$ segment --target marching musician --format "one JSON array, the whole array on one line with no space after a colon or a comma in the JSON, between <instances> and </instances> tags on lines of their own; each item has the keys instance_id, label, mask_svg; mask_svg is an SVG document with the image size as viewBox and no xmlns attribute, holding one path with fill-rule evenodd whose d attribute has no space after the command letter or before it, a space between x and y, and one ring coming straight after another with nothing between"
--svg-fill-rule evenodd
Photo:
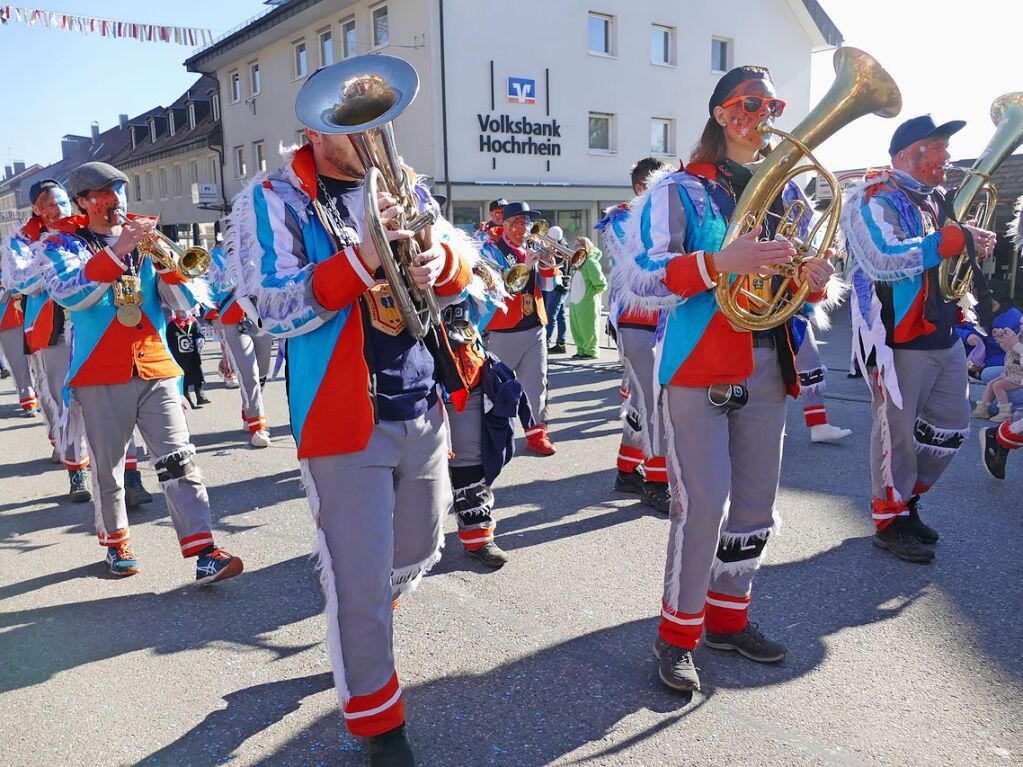
<instances>
[{"instance_id":1,"label":"marching musician","mask_svg":"<svg viewBox=\"0 0 1023 767\"><path fill-rule=\"evenodd\" d=\"M296 107L310 143L286 153L282 170L255 179L235 200L226 239L231 268L244 275L246 295L253 295L267 332L287 339L289 408L302 476L316 524L322 584L326 596L327 638L342 715L352 734L365 738L372 765L413 765L413 756L404 731L405 711L392 648L392 602L413 589L441 555L443 517L451 509L447 432L437 390L443 362L437 351L408 333L364 219L364 167L347 135L315 109L304 108L324 82L333 95L342 81L356 89L377 74L351 78L348 72L362 64L373 73L377 61L398 61L387 56L367 56L321 69L307 80L299 94ZM440 296L456 297L469 285L476 246L445 237L454 227L442 219L424 232L423 251L406 272L415 284ZM381 192L376 201L382 222L390 222L402 212L394 198ZM429 202L429 192L417 185L414 192L421 208ZM412 236L406 229L387 232L391 240Z\"/></svg>"},{"instance_id":2,"label":"marching musician","mask_svg":"<svg viewBox=\"0 0 1023 767\"><path fill-rule=\"evenodd\" d=\"M262 388L269 374L273 340L271 336L262 330L261 323L252 319L250 315L255 309L248 300L240 301L237 293L236 278L227 271L222 245L217 245L211 252L211 267L206 277L216 309L216 322L220 322L225 351L238 381L242 404L242 417L252 448L268 448L271 443L262 393Z\"/></svg>"},{"instance_id":3,"label":"marching musician","mask_svg":"<svg viewBox=\"0 0 1023 767\"><path fill-rule=\"evenodd\" d=\"M654 387L655 375L655 346L659 312L633 306L625 310L623 281L628 271L627 261L636 255L629 252L625 242L625 227L629 217L628 202L607 209L596 227L602 234L605 247L612 259L608 323L615 340L624 368L621 391L624 402L622 412L623 433L618 453L614 491L640 495L644 504L664 513L669 512L670 496L662 428L654 423L657 412ZM663 175L671 166L655 157L646 157L635 163L629 173L634 194L638 196L645 191L653 174Z\"/></svg>"},{"instance_id":4,"label":"marching musician","mask_svg":"<svg viewBox=\"0 0 1023 767\"><path fill-rule=\"evenodd\" d=\"M714 290L718 276L768 273L791 260L796 251L788 240L758 239L756 230L721 248L732 210L752 176L762 141L757 125L781 116L786 103L777 97L767 68L744 66L733 69L720 79L709 101L710 116L688 166L662 178L633 203L627 238L645 244L630 264L628 305L665 308L667 315L658 371L672 484L669 539L660 625L655 644L659 676L665 685L684 692L699 689L700 681L692 654L706 626L705 645L715 649L735 651L757 662L778 662L787 651L748 620L752 581L775 523L774 504L779 478L787 393L796 397L799 388L788 323L753 333L734 327L718 305ZM809 301L821 300L834 269L826 257L803 262L799 277L810 286ZM803 197L791 180L781 195L786 203Z\"/></svg>"},{"instance_id":5,"label":"marching musician","mask_svg":"<svg viewBox=\"0 0 1023 767\"><path fill-rule=\"evenodd\" d=\"M136 425L149 449L184 558L197 556L196 581L200 586L241 574L243 562L215 545L212 532L210 506L181 407L177 381L183 372L174 362L166 344L163 306L186 309L199 302L179 271L163 266L157 272L152 259L141 256L138 245L154 237L152 220L124 219L126 175L103 162L88 162L73 170L69 184L71 197L83 214L55 222L41 244L42 267L47 289L58 304L70 310L75 335L67 383L82 412L98 494L94 499L99 542L107 551L107 563L112 574L125 577L137 573L140 565L131 548L122 476L129 442Z\"/></svg>"},{"instance_id":6,"label":"marching musician","mask_svg":"<svg viewBox=\"0 0 1023 767\"><path fill-rule=\"evenodd\" d=\"M854 338L858 340L861 365L872 373L873 423L871 446L872 515L876 530L872 543L906 561L922 563L932 562L939 534L920 519L919 497L935 485L968 434L970 412L966 355L956 330L960 315L958 304L943 297L936 276L941 260L959 256L970 236L981 258L991 254L995 244L995 234L950 220L942 187L949 158L948 140L966 124L958 119L937 126L929 114L906 120L895 131L889 146L892 170L867 173L862 183L849 192L842 213L842 225L852 263L850 275Z\"/></svg>"},{"instance_id":7,"label":"marching musician","mask_svg":"<svg viewBox=\"0 0 1023 767\"><path fill-rule=\"evenodd\" d=\"M39 411L38 399L32 383L28 357L24 347L24 315L21 296L13 290L13 275L8 274L9 269L0 263L0 350L7 361L19 396L19 405L23 417L29 418L37 416Z\"/></svg>"},{"instance_id":8,"label":"marching musician","mask_svg":"<svg viewBox=\"0 0 1023 767\"><path fill-rule=\"evenodd\" d=\"M828 443L843 439L852 433L850 429L839 427L829 423L824 397L826 369L818 347L814 327L814 311L805 311L799 313L790 320L792 333L797 351L796 358L797 372L800 378L800 399L802 403L805 424L810 431L812 443Z\"/></svg>"},{"instance_id":9,"label":"marching musician","mask_svg":"<svg viewBox=\"0 0 1023 767\"><path fill-rule=\"evenodd\" d=\"M547 457L556 453L547 429L547 399L548 395L546 327L547 321L540 280L546 274L553 274L556 270L550 267L541 267L535 254L524 249L523 243L532 221L540 215L524 201L513 201L504 206L501 238L484 243L481 255L502 272L517 264L526 264L529 268L528 280L522 290L508 298L505 311L494 316L487 327L486 346L514 372L527 396L536 424L526 432L526 450Z\"/></svg>"},{"instance_id":10,"label":"marching musician","mask_svg":"<svg viewBox=\"0 0 1023 767\"><path fill-rule=\"evenodd\" d=\"M481 223L476 233L476 239L483 243L489 241L495 241L500 238L503 221L503 212L504 208L508 203L506 199L500 198L494 200L489 203L489 220Z\"/></svg>"}]
</instances>

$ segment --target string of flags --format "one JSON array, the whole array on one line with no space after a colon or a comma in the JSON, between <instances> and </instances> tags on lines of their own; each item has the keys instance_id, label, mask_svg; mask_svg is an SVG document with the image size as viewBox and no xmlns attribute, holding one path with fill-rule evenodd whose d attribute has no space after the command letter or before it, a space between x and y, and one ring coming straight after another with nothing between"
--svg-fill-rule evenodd
<instances>
[{"instance_id":1,"label":"string of flags","mask_svg":"<svg viewBox=\"0 0 1023 767\"><path fill-rule=\"evenodd\" d=\"M0 24L6 24L12 21L25 24L88 34L98 34L104 37L133 39L143 42L160 42L191 46L207 45L213 41L213 31L205 29L141 23L121 20L106 19L0 4Z\"/></svg>"}]
</instances>

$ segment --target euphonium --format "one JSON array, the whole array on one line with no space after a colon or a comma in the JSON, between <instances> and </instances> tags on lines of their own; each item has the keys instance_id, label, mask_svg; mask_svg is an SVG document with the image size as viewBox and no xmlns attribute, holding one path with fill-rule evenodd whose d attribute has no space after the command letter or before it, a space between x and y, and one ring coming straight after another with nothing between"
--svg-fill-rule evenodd
<instances>
[{"instance_id":1,"label":"euphonium","mask_svg":"<svg viewBox=\"0 0 1023 767\"><path fill-rule=\"evenodd\" d=\"M364 197L368 228L366 235L372 239L396 305L403 319L407 332L417 339L423 339L433 326L440 327L440 309L433 291L420 289L408 275L408 268L417 264L421 249L416 238L397 240L392 249L379 214L377 195L380 188L396 198L401 209L396 228L420 232L437 220L433 212L420 212L411 182L397 151L392 122L405 111L417 95L420 81L416 70L404 60L384 55L364 55L321 69L310 78L296 102L296 112L304 125L320 125L323 132L347 135L366 171Z\"/></svg>"},{"instance_id":2,"label":"euphonium","mask_svg":"<svg viewBox=\"0 0 1023 767\"><path fill-rule=\"evenodd\" d=\"M163 271L176 271L185 279L193 279L204 275L210 268L211 260L209 252L204 248L197 246L185 248L175 242L154 226L149 236L138 244L139 253L150 258ZM122 225L130 220L120 208L115 213L115 220Z\"/></svg>"},{"instance_id":3,"label":"euphonium","mask_svg":"<svg viewBox=\"0 0 1023 767\"><path fill-rule=\"evenodd\" d=\"M770 276L721 274L717 279L716 298L721 311L735 325L750 331L770 329L784 323L798 312L810 291L809 283L797 283L800 265L831 247L838 225L841 202L841 191L837 178L813 157L811 150L855 119L870 113L889 118L900 113L902 100L899 89L889 74L869 54L851 47L841 47L834 55L836 79L823 99L790 134L763 123L758 129L766 137L773 132L784 139L757 168L739 200L721 246L722 249L762 224L788 182L801 174L814 171L831 187L832 201L802 242L794 237L799 220L806 211L801 201L790 205L783 215L777 232L792 240L797 254L792 262L778 270L784 279L774 281ZM817 236L823 226L825 230L818 241Z\"/></svg>"},{"instance_id":4,"label":"euphonium","mask_svg":"<svg viewBox=\"0 0 1023 767\"><path fill-rule=\"evenodd\" d=\"M996 127L994 135L968 172L953 201L953 214L956 220L962 222L973 221L978 228L990 229L997 201L997 192L991 178L1003 161L1023 143L1023 92L1009 92L997 98L991 106L991 118ZM973 259L966 250L958 256L941 261L938 272L939 288L947 301L960 301L971 289L973 278Z\"/></svg>"}]
</instances>

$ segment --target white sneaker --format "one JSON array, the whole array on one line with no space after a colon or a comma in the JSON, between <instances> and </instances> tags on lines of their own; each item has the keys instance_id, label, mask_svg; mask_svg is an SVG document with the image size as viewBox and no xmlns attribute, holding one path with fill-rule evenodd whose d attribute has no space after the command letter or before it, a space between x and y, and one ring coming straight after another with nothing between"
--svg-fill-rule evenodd
<instances>
[{"instance_id":1,"label":"white sneaker","mask_svg":"<svg viewBox=\"0 0 1023 767\"><path fill-rule=\"evenodd\" d=\"M814 443L835 442L848 436L853 432L849 429L837 427L831 424L820 424L811 427L811 441Z\"/></svg>"},{"instance_id":2,"label":"white sneaker","mask_svg":"<svg viewBox=\"0 0 1023 767\"><path fill-rule=\"evenodd\" d=\"M253 433L250 440L250 446L257 448L265 448L271 446L271 439L268 431L264 430L260 430Z\"/></svg>"},{"instance_id":3,"label":"white sneaker","mask_svg":"<svg viewBox=\"0 0 1023 767\"><path fill-rule=\"evenodd\" d=\"M240 384L236 376L231 378L225 378L224 380L226 389L236 389L240 388Z\"/></svg>"},{"instance_id":4,"label":"white sneaker","mask_svg":"<svg viewBox=\"0 0 1023 767\"><path fill-rule=\"evenodd\" d=\"M54 447L50 457L50 462L54 464L61 464L63 461L62 456L60 450L56 447Z\"/></svg>"}]
</instances>

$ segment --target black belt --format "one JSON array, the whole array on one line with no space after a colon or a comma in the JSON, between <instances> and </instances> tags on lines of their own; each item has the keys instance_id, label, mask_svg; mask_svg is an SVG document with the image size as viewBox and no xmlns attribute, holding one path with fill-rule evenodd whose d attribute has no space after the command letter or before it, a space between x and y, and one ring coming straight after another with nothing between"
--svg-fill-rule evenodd
<instances>
[{"instance_id":1,"label":"black belt","mask_svg":"<svg viewBox=\"0 0 1023 767\"><path fill-rule=\"evenodd\" d=\"M753 346L757 347L776 348L776 342L773 334L766 334L762 335L754 333L753 338Z\"/></svg>"}]
</instances>

